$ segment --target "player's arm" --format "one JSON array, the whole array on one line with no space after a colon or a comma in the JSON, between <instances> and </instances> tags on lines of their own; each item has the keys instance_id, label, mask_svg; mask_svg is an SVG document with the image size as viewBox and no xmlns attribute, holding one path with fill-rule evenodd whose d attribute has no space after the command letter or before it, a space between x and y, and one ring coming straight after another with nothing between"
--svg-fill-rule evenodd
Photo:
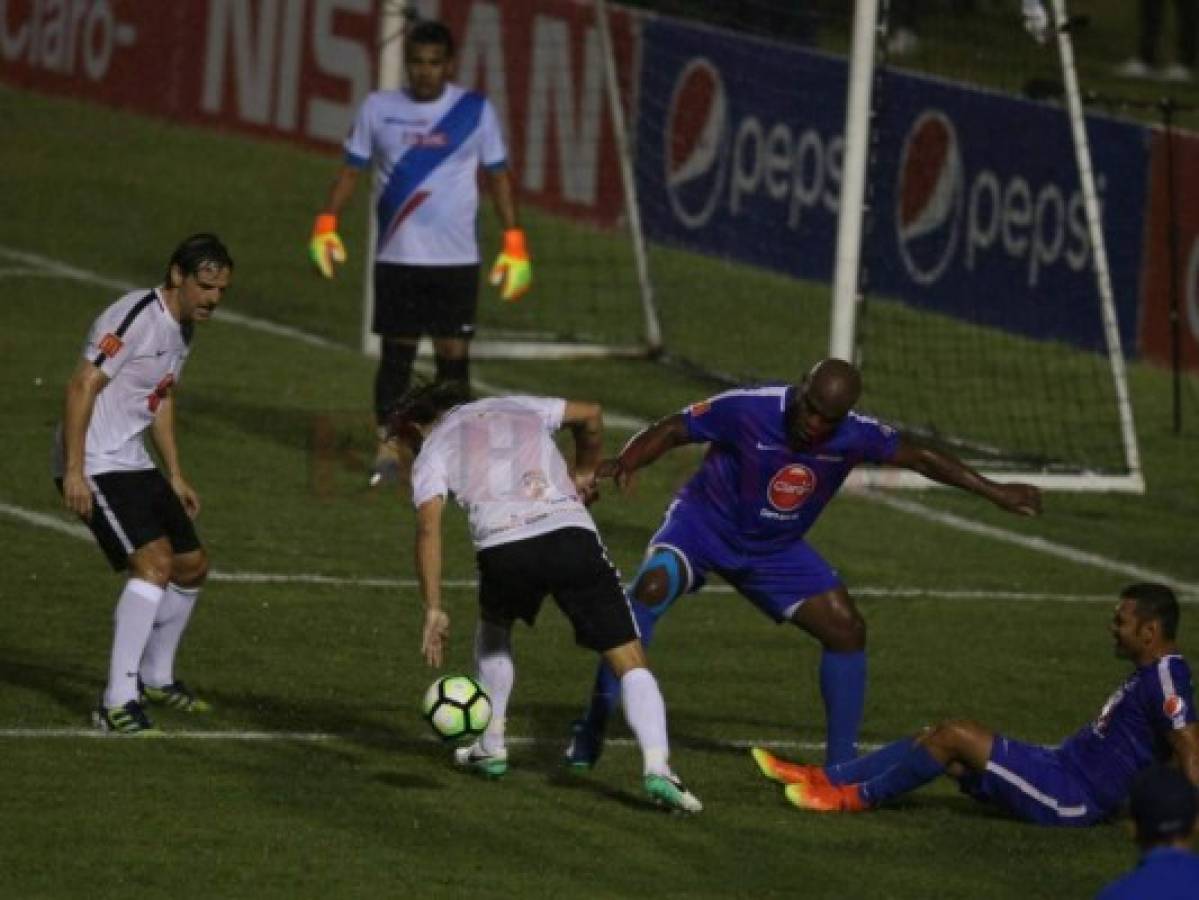
<instances>
[{"instance_id":1,"label":"player's arm","mask_svg":"<svg viewBox=\"0 0 1199 900\"><path fill-rule=\"evenodd\" d=\"M344 263L347 257L345 249L338 232L339 216L353 195L357 184L360 168L344 164L339 170L331 186L324 206L315 219L309 247L311 259L325 278L332 278L334 263Z\"/></svg>"},{"instance_id":2,"label":"player's arm","mask_svg":"<svg viewBox=\"0 0 1199 900\"><path fill-rule=\"evenodd\" d=\"M83 473L86 435L97 397L110 380L99 366L87 359L81 359L68 382L65 394L65 405L63 427L65 462L63 485L64 503L73 511L85 519L90 519L92 511L92 495Z\"/></svg>"},{"instance_id":3,"label":"player's arm","mask_svg":"<svg viewBox=\"0 0 1199 900\"><path fill-rule=\"evenodd\" d=\"M517 217L515 195L510 174L506 167L483 168L496 213L503 229L503 245L490 273L490 280L493 285L501 285L501 298L507 301L516 301L526 293L531 285L531 263L524 232L520 227Z\"/></svg>"},{"instance_id":4,"label":"player's arm","mask_svg":"<svg viewBox=\"0 0 1199 900\"><path fill-rule=\"evenodd\" d=\"M1001 508L1014 513L1031 516L1039 515L1041 508L1041 491L1034 486L1020 483L1000 483L987 478L953 455L934 448L905 435L900 435L895 453L888 461L890 465L909 469L939 483L965 490L985 498Z\"/></svg>"},{"instance_id":5,"label":"player's arm","mask_svg":"<svg viewBox=\"0 0 1199 900\"><path fill-rule=\"evenodd\" d=\"M424 608L424 623L422 633L422 653L429 666L438 667L442 664L445 648L449 635L449 616L442 608L441 585L442 561L442 543L441 526L445 500L445 496L436 496L418 506L417 514L415 555L419 586Z\"/></svg>"},{"instance_id":6,"label":"player's arm","mask_svg":"<svg viewBox=\"0 0 1199 900\"><path fill-rule=\"evenodd\" d=\"M172 488L179 498L189 516L195 518L199 513L201 504L198 495L183 476L176 437L174 393L173 389L160 399L151 426L151 438L159 454L167 477Z\"/></svg>"},{"instance_id":7,"label":"player's arm","mask_svg":"<svg viewBox=\"0 0 1199 900\"><path fill-rule=\"evenodd\" d=\"M1199 723L1192 722L1179 729L1175 729L1168 732L1168 738L1176 761L1180 769L1197 788L1199 788Z\"/></svg>"},{"instance_id":8,"label":"player's arm","mask_svg":"<svg viewBox=\"0 0 1199 900\"><path fill-rule=\"evenodd\" d=\"M576 489L584 503L591 503L597 496L595 481L596 468L600 462L603 446L603 429L602 408L598 403L567 400L561 425L571 431L575 447L575 457L573 473Z\"/></svg>"},{"instance_id":9,"label":"player's arm","mask_svg":"<svg viewBox=\"0 0 1199 900\"><path fill-rule=\"evenodd\" d=\"M649 465L671 449L692 442L683 414L679 413L662 419L632 437L616 458L603 460L596 469L596 477L612 477L620 489L626 489L631 483L632 476L636 471Z\"/></svg>"}]
</instances>

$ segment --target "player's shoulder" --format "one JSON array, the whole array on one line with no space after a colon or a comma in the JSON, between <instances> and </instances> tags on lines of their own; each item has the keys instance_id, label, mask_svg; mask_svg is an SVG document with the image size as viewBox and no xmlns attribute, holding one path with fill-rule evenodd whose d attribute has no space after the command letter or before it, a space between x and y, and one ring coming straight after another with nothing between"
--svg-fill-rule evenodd
<instances>
[{"instance_id":1,"label":"player's shoulder","mask_svg":"<svg viewBox=\"0 0 1199 900\"><path fill-rule=\"evenodd\" d=\"M126 293L103 309L96 319L97 326L113 333L125 334L133 327L152 323L160 301L155 289L143 288Z\"/></svg>"},{"instance_id":2,"label":"player's shoulder","mask_svg":"<svg viewBox=\"0 0 1199 900\"><path fill-rule=\"evenodd\" d=\"M767 413L785 411L789 385L768 383L757 385L750 385L733 388L710 397L707 401L702 401L710 405L720 405L728 407L735 407ZM701 405L693 404L691 408Z\"/></svg>"},{"instance_id":3,"label":"player's shoulder","mask_svg":"<svg viewBox=\"0 0 1199 900\"><path fill-rule=\"evenodd\" d=\"M1180 653L1170 653L1151 663L1142 670L1146 676L1140 679L1141 684L1149 688L1153 694L1168 696L1181 692L1193 692L1193 677L1191 668L1185 657Z\"/></svg>"}]
</instances>

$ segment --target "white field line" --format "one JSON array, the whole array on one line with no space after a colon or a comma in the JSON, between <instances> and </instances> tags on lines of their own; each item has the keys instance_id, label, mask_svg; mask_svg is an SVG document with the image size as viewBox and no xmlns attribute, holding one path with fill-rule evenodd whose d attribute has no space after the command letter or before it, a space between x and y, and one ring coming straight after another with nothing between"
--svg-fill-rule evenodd
<instances>
[{"instance_id":1,"label":"white field line","mask_svg":"<svg viewBox=\"0 0 1199 900\"><path fill-rule=\"evenodd\" d=\"M872 490L863 490L854 494L897 510L965 532L1009 543L1076 563L1133 578L1165 582L1183 594L1199 595L1199 584L1184 582L1167 574L1155 572L1133 564L1056 543L1043 538L1032 537L933 509L922 504ZM127 292L138 288L134 283L106 276L50 258L0 244L0 256L53 275ZM292 327L221 309L216 320L285 338L296 340L319 348L344 352L357 352L346 346ZM643 420L618 413L605 413L608 425L636 431L648 424ZM510 393L505 388L476 380L474 384L484 393L497 394Z\"/></svg>"}]
</instances>

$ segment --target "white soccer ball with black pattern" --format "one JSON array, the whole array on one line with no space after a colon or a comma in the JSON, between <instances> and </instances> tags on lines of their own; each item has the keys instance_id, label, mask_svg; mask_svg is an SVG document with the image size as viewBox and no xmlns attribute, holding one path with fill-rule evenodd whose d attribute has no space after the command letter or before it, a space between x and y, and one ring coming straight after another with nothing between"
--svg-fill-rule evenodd
<instances>
[{"instance_id":1,"label":"white soccer ball with black pattern","mask_svg":"<svg viewBox=\"0 0 1199 900\"><path fill-rule=\"evenodd\" d=\"M492 710L490 699L480 684L472 677L465 675L449 675L437 679L425 692L422 707L424 717L439 737L447 741L457 741L476 736L482 733L491 718Z\"/></svg>"}]
</instances>

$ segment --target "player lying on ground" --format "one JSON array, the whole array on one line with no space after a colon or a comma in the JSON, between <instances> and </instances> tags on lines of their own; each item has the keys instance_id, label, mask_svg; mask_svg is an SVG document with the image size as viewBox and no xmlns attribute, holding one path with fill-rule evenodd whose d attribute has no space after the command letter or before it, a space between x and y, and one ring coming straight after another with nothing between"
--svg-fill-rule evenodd
<instances>
[{"instance_id":1,"label":"player lying on ground","mask_svg":"<svg viewBox=\"0 0 1199 900\"><path fill-rule=\"evenodd\" d=\"M1047 825L1086 826L1109 817L1124 804L1137 772L1167 758L1180 767L1192 784L1199 786L1199 727L1196 723L1191 670L1175 644L1180 607L1171 589L1157 584L1141 583L1123 589L1110 626L1117 656L1129 660L1135 668L1103 705L1097 718L1053 749L1027 744L998 735L979 723L965 720L947 720L913 737L897 741L856 760L825 767L797 765L755 747L751 752L765 776L786 784L785 795L798 808L819 811L859 811L873 808L923 785L943 774L957 779L963 791L979 800L992 802L1024 820Z\"/></svg>"},{"instance_id":2,"label":"player lying on ground","mask_svg":"<svg viewBox=\"0 0 1199 900\"><path fill-rule=\"evenodd\" d=\"M493 716L478 742L454 752L456 763L495 778L506 773L505 718L515 675L510 633L517 618L532 625L548 593L573 625L577 644L600 653L621 684L625 717L643 752L645 792L658 804L683 812L699 812L703 806L670 769L665 704L645 656L620 580L584 503L589 499L602 446L602 412L597 404L536 397L497 397L454 406L460 395L453 385L434 385L409 390L389 420L390 435L407 444L415 456L412 473L413 500L417 510L416 565L425 612L421 649L429 666L441 666L451 625L441 597L443 509L450 494L466 510L478 564L480 616L475 637L477 673L492 702ZM574 475L551 437L562 426L571 430L575 445Z\"/></svg>"},{"instance_id":3,"label":"player lying on ground","mask_svg":"<svg viewBox=\"0 0 1199 900\"><path fill-rule=\"evenodd\" d=\"M648 644L657 621L682 594L700 590L709 572L718 573L775 623L788 622L816 637L823 647L819 676L827 726L826 761L835 763L854 758L866 687L866 624L837 572L806 542L805 536L856 464L866 461L911 469L931 479L978 494L1013 514L1036 515L1041 509L1040 491L1030 485L994 483L949 454L923 445L852 409L861 394L861 376L853 365L835 358L818 362L799 385L774 385L730 390L662 420L633 437L617 458L601 462L596 473L627 489L634 473L677 446L707 442L705 461L676 496L650 546L630 591L643 642ZM576 722L566 761L580 769L594 765L600 755L606 723L620 690L609 672L600 666L586 716Z\"/></svg>"}]
</instances>

